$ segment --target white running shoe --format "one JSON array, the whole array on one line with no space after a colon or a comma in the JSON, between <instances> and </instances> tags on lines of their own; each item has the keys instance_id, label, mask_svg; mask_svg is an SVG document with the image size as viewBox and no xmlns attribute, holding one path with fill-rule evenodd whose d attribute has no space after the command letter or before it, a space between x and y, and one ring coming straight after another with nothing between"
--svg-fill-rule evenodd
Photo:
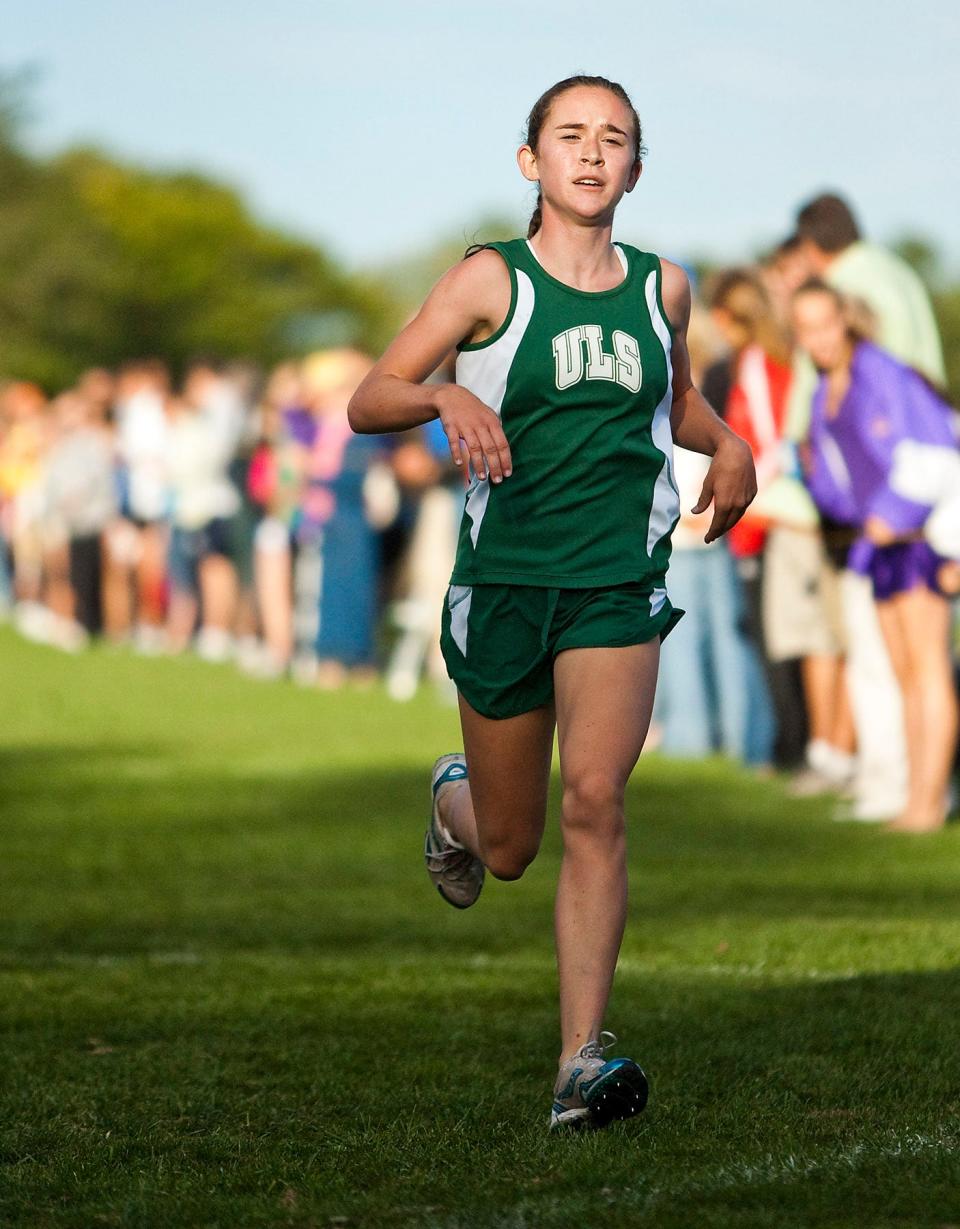
<instances>
[{"instance_id":1,"label":"white running shoe","mask_svg":"<svg viewBox=\"0 0 960 1229\"><path fill-rule=\"evenodd\" d=\"M465 909L475 903L483 886L485 871L482 862L466 849L451 839L438 817L438 800L441 788L448 783L467 779L467 767L463 753L451 753L439 757L433 767L431 778L431 818L425 835L424 854L428 875L444 899L456 908Z\"/></svg>"},{"instance_id":2,"label":"white running shoe","mask_svg":"<svg viewBox=\"0 0 960 1229\"><path fill-rule=\"evenodd\" d=\"M617 1041L614 1033L602 1031L599 1040L589 1042L575 1055L561 1065L555 1085L549 1129L590 1127L602 1128L614 1121L631 1117L645 1109L649 1091L647 1078L638 1064L629 1058L605 1059L603 1054Z\"/></svg>"}]
</instances>

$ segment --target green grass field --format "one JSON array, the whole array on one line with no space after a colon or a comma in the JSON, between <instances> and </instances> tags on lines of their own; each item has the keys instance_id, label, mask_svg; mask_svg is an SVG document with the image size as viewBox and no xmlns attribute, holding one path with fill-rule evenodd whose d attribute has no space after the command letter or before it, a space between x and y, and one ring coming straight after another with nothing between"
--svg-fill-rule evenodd
<instances>
[{"instance_id":1,"label":"green grass field","mask_svg":"<svg viewBox=\"0 0 960 1229\"><path fill-rule=\"evenodd\" d=\"M608 1024L652 1075L651 1106L642 1118L592 1135L552 1138L545 1129L558 1044L551 923L559 838L553 821L541 857L518 884L489 882L478 906L464 915L444 906L427 882L420 857L428 768L435 755L456 745L456 716L428 694L402 707L375 693L328 696L254 682L193 660L149 661L101 650L70 659L1 631L0 1017L3 1031L0 1107L0 1225L37 1227L326 1226L455 1229L564 1227L960 1226L960 828L918 839L830 821L827 803L789 801L778 782L760 782L722 761L692 766L645 758L630 785L631 914Z\"/></svg>"}]
</instances>

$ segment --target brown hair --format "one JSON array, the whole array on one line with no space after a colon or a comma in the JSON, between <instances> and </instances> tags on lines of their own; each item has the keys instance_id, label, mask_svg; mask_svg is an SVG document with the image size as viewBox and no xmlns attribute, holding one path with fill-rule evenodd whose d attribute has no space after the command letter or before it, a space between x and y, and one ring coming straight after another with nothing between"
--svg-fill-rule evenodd
<instances>
[{"instance_id":1,"label":"brown hair","mask_svg":"<svg viewBox=\"0 0 960 1229\"><path fill-rule=\"evenodd\" d=\"M777 321L765 288L753 270L746 268L733 268L720 273L713 284L710 295L710 305L712 309L726 311L745 332L750 342L757 344L773 359L784 364L789 362L790 352L786 339Z\"/></svg>"},{"instance_id":2,"label":"brown hair","mask_svg":"<svg viewBox=\"0 0 960 1229\"><path fill-rule=\"evenodd\" d=\"M810 240L825 253L838 253L860 239L861 233L853 212L840 196L826 192L803 205L797 214L797 234L800 238Z\"/></svg>"},{"instance_id":3,"label":"brown hair","mask_svg":"<svg viewBox=\"0 0 960 1229\"><path fill-rule=\"evenodd\" d=\"M876 329L876 319L868 306L861 300L847 297L830 284L822 279L816 277L806 280L792 295L794 302L802 296L812 294L824 294L832 300L844 319L849 337L855 342L873 340Z\"/></svg>"},{"instance_id":4,"label":"brown hair","mask_svg":"<svg viewBox=\"0 0 960 1229\"><path fill-rule=\"evenodd\" d=\"M570 89L582 86L606 89L615 95L630 110L635 130L635 161L640 162L646 151L642 141L642 127L636 111L623 86L600 76L581 75L572 76L556 83L543 93L533 106L527 120L524 142L535 152L542 128L553 102L561 95ZM528 226L527 238L532 238L542 225L542 194L538 188L537 202Z\"/></svg>"}]
</instances>

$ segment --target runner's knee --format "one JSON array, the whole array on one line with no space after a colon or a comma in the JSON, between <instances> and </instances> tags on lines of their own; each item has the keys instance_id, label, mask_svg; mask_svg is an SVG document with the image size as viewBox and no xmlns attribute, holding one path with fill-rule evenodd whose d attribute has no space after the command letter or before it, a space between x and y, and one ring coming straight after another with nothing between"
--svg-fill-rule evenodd
<instances>
[{"instance_id":1,"label":"runner's knee","mask_svg":"<svg viewBox=\"0 0 960 1229\"><path fill-rule=\"evenodd\" d=\"M537 846L513 844L508 842L492 844L485 842L482 847L483 861L486 868L495 878L506 881L518 880L537 855Z\"/></svg>"},{"instance_id":2,"label":"runner's knee","mask_svg":"<svg viewBox=\"0 0 960 1229\"><path fill-rule=\"evenodd\" d=\"M570 835L581 833L596 834L608 838L622 834L624 826L623 810L624 788L608 774L597 772L586 772L570 778L564 785L562 808L562 820L564 833Z\"/></svg>"}]
</instances>

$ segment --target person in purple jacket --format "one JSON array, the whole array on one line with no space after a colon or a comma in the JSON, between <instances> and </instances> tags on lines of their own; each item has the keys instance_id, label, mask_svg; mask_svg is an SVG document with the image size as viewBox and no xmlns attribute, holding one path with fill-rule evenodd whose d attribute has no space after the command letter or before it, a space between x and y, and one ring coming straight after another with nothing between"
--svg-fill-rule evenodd
<instances>
[{"instance_id":1,"label":"person in purple jacket","mask_svg":"<svg viewBox=\"0 0 960 1229\"><path fill-rule=\"evenodd\" d=\"M871 579L882 631L903 696L910 786L904 812L888 826L904 831L931 831L943 826L947 816L949 777L957 739L958 715L950 651L951 604L938 585L937 574L943 563L924 538L923 529L936 496L932 490L926 503L898 492L893 476L915 445L955 453L958 447L951 408L922 376L850 329L844 299L829 285L814 279L800 288L793 299L793 321L798 344L810 354L820 374L812 408L808 486L823 514L859 529L846 565Z\"/></svg>"}]
</instances>

